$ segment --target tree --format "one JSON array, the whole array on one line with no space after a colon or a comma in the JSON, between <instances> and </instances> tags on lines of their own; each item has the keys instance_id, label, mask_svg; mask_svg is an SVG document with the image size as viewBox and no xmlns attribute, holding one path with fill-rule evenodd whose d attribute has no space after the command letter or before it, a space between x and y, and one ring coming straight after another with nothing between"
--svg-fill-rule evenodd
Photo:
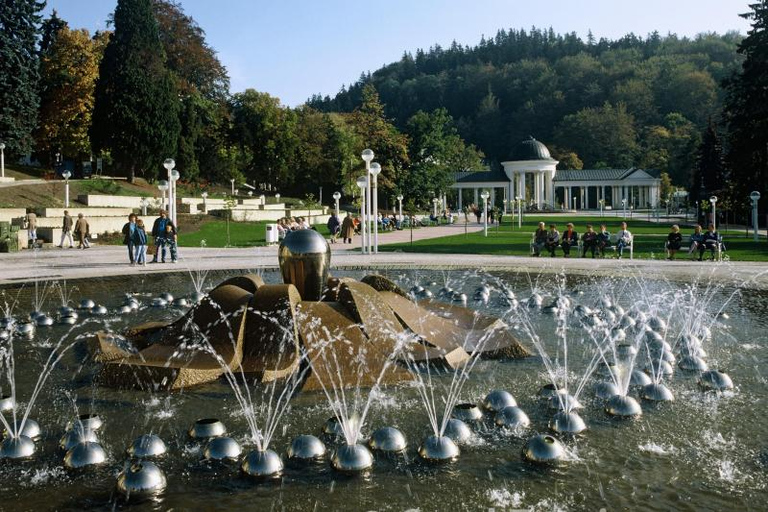
<instances>
[{"instance_id":1,"label":"tree","mask_svg":"<svg viewBox=\"0 0 768 512\"><path fill-rule=\"evenodd\" d=\"M362 104L352 114L350 120L364 145L373 150L377 161L382 165L382 171L378 178L378 185L381 191L386 193L394 191L400 174L408 162L408 140L406 136L398 132L395 126L385 117L383 105L375 88L371 85L362 88Z\"/></svg>"},{"instance_id":2,"label":"tree","mask_svg":"<svg viewBox=\"0 0 768 512\"><path fill-rule=\"evenodd\" d=\"M56 33L49 35L51 42L47 50L43 52L41 70L41 91L40 122L35 133L37 156L43 163L51 163L53 153L59 152L78 161L90 154L91 145L88 133L91 122L94 103L94 91L99 65L108 36L104 34L92 39L87 30L70 30L66 25Z\"/></svg>"},{"instance_id":3,"label":"tree","mask_svg":"<svg viewBox=\"0 0 768 512\"><path fill-rule=\"evenodd\" d=\"M45 1L29 0L0 1L0 140L6 144L6 153L19 156L30 152L33 144L32 133L37 122L37 114L39 103L38 87L39 77L39 60L36 44L40 34L41 12L45 5Z\"/></svg>"},{"instance_id":4,"label":"tree","mask_svg":"<svg viewBox=\"0 0 768 512\"><path fill-rule=\"evenodd\" d=\"M58 33L61 29L68 28L67 22L58 17L58 12L54 9L50 17L42 22L41 29L40 54L46 54L55 41Z\"/></svg>"},{"instance_id":5,"label":"tree","mask_svg":"<svg viewBox=\"0 0 768 512\"><path fill-rule=\"evenodd\" d=\"M689 193L692 200L705 200L712 194L719 193L725 189L725 175L722 145L714 124L711 120L703 136L698 152L696 165L692 174Z\"/></svg>"},{"instance_id":6,"label":"tree","mask_svg":"<svg viewBox=\"0 0 768 512\"><path fill-rule=\"evenodd\" d=\"M150 0L119 0L114 15L114 31L106 48L100 67L95 92L95 103L90 135L94 152L109 151L117 171L126 175L132 180L138 174L151 180L156 177L164 159L176 154L180 128L178 95L174 79L165 65L165 58Z\"/></svg>"},{"instance_id":7,"label":"tree","mask_svg":"<svg viewBox=\"0 0 768 512\"><path fill-rule=\"evenodd\" d=\"M727 127L729 147L727 158L729 166L733 173L734 193L745 202L750 190L757 190L767 197L768 165L768 87L768 75L765 71L768 64L768 1L761 0L749 5L751 11L741 16L752 21L748 35L738 46L738 53L744 57L740 72L726 82L726 99L724 109L724 120Z\"/></svg>"},{"instance_id":8,"label":"tree","mask_svg":"<svg viewBox=\"0 0 768 512\"><path fill-rule=\"evenodd\" d=\"M604 162L611 166L619 168L632 167L638 149L636 132L633 123L633 116L627 112L625 105L621 104L614 106L607 102L601 108L586 108L564 118L557 132L556 139L560 146L575 151L583 161L586 168L595 167L598 162Z\"/></svg>"},{"instance_id":9,"label":"tree","mask_svg":"<svg viewBox=\"0 0 768 512\"><path fill-rule=\"evenodd\" d=\"M409 138L409 153L410 167L402 175L398 184L398 189L422 200L430 200L429 192L437 193L446 192L457 171L478 170L481 166L482 153L473 146L466 145L459 135L451 117L445 109L438 109L430 113L419 111L408 120L406 132Z\"/></svg>"}]
</instances>

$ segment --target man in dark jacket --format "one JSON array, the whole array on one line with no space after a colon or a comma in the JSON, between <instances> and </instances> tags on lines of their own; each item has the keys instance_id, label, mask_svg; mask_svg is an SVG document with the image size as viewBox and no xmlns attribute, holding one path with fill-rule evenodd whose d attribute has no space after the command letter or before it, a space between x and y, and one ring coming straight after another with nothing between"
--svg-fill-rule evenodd
<instances>
[{"instance_id":1,"label":"man in dark jacket","mask_svg":"<svg viewBox=\"0 0 768 512\"><path fill-rule=\"evenodd\" d=\"M65 239L69 238L69 248L73 248L74 244L72 234L73 224L73 220L68 211L65 210L63 219L62 228L62 234L59 246L56 247L62 248L64 243Z\"/></svg>"},{"instance_id":2,"label":"man in dark jacket","mask_svg":"<svg viewBox=\"0 0 768 512\"><path fill-rule=\"evenodd\" d=\"M569 257L571 246L578 246L578 233L572 228L574 227L572 223L568 223L566 231L563 232L561 240L561 246L565 257Z\"/></svg>"},{"instance_id":3,"label":"man in dark jacket","mask_svg":"<svg viewBox=\"0 0 768 512\"><path fill-rule=\"evenodd\" d=\"M131 213L128 218L128 222L122 227L122 233L124 237L123 244L127 246L130 265L135 265L135 254L134 233L136 229L136 222L137 216L133 213Z\"/></svg>"},{"instance_id":4,"label":"man in dark jacket","mask_svg":"<svg viewBox=\"0 0 768 512\"><path fill-rule=\"evenodd\" d=\"M338 217L334 211L331 215L327 223L327 227L331 236L330 243L335 243L340 230L341 224Z\"/></svg>"},{"instance_id":5,"label":"man in dark jacket","mask_svg":"<svg viewBox=\"0 0 768 512\"><path fill-rule=\"evenodd\" d=\"M164 242L164 238L166 231L166 227L171 221L167 217L167 212L164 210L160 210L160 215L154 222L151 234L154 239L155 248L154 249L153 258L150 263L157 263L158 254L161 243Z\"/></svg>"}]
</instances>

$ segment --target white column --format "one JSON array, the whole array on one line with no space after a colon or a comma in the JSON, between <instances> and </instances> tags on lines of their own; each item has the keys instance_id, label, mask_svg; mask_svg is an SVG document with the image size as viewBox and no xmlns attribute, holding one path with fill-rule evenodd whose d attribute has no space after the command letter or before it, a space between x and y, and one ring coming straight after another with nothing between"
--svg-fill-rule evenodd
<instances>
[{"instance_id":1,"label":"white column","mask_svg":"<svg viewBox=\"0 0 768 512\"><path fill-rule=\"evenodd\" d=\"M463 189L460 187L457 188L458 195L458 199L457 203L458 211L462 211L463 209L463 204L462 195Z\"/></svg>"},{"instance_id":2,"label":"white column","mask_svg":"<svg viewBox=\"0 0 768 512\"><path fill-rule=\"evenodd\" d=\"M519 175L519 181L520 185L519 188L520 192L520 196L524 204L526 203L526 184L525 180L526 174L525 172L520 172Z\"/></svg>"},{"instance_id":3,"label":"white column","mask_svg":"<svg viewBox=\"0 0 768 512\"><path fill-rule=\"evenodd\" d=\"M479 208L479 203L478 205L479 197L478 188L475 187L474 190L474 199L473 204L477 207Z\"/></svg>"},{"instance_id":4,"label":"white column","mask_svg":"<svg viewBox=\"0 0 768 512\"><path fill-rule=\"evenodd\" d=\"M555 192L553 180L554 180L554 171L548 171L546 175L547 192L547 196L545 200L547 202L554 207L555 201Z\"/></svg>"},{"instance_id":5,"label":"white column","mask_svg":"<svg viewBox=\"0 0 768 512\"><path fill-rule=\"evenodd\" d=\"M571 197L571 188L570 186L566 186L564 192L564 200L565 206L564 204L566 210L570 210L572 206Z\"/></svg>"}]
</instances>

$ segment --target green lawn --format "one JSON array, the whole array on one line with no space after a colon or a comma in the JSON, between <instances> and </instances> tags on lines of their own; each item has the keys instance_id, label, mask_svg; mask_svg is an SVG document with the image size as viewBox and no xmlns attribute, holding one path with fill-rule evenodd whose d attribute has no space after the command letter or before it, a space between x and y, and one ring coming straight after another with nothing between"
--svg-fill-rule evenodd
<instances>
[{"instance_id":1,"label":"green lawn","mask_svg":"<svg viewBox=\"0 0 768 512\"><path fill-rule=\"evenodd\" d=\"M227 222L223 220L216 220L203 223L194 231L185 233L183 226L180 230L179 239L179 247L199 247L203 245L209 247L220 248L228 246L235 247L242 247L263 246L266 242L265 235L267 222L229 222L229 244L227 236ZM316 225L317 231L324 236L329 236L326 225Z\"/></svg>"},{"instance_id":2,"label":"green lawn","mask_svg":"<svg viewBox=\"0 0 768 512\"><path fill-rule=\"evenodd\" d=\"M488 237L484 237L482 231L471 233L417 241L412 244L408 243L385 245L380 247L380 251L394 251L451 254L479 254L528 256L531 238L539 222L555 223L561 233L565 230L565 224L575 219L565 216L532 216L525 217L522 229L517 229L517 220L512 226L509 217L505 217L502 226L489 228ZM637 217L627 220L628 228L635 236L634 256L638 258L664 258L664 243L672 223L657 224L641 220ZM751 261L768 261L768 244L765 240L755 243L742 232L726 232L721 230L727 250L725 254L732 260ZM581 234L585 231L586 224L591 223L598 231L600 223L605 223L609 232L615 234L620 228L621 219L617 217L597 217L576 217L574 223L576 231ZM692 228L681 226L681 231L685 237L692 232ZM678 258L687 258L687 253L678 253ZM471 217L470 226L477 225Z\"/></svg>"}]
</instances>

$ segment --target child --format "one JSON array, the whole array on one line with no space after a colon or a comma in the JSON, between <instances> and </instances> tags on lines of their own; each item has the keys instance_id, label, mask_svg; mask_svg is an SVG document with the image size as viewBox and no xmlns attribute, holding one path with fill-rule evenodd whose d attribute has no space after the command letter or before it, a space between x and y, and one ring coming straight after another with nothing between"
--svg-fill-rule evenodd
<instances>
[{"instance_id":1,"label":"child","mask_svg":"<svg viewBox=\"0 0 768 512\"><path fill-rule=\"evenodd\" d=\"M164 235L161 239L160 243L161 259L163 263L165 262L166 252L166 246L170 249L171 263L177 263L177 236L175 226L170 222L166 225L166 229Z\"/></svg>"},{"instance_id":2,"label":"child","mask_svg":"<svg viewBox=\"0 0 768 512\"><path fill-rule=\"evenodd\" d=\"M132 237L132 241L134 246L135 254L134 260L137 265L146 266L147 237L144 224L143 219L137 219L135 227Z\"/></svg>"}]
</instances>

